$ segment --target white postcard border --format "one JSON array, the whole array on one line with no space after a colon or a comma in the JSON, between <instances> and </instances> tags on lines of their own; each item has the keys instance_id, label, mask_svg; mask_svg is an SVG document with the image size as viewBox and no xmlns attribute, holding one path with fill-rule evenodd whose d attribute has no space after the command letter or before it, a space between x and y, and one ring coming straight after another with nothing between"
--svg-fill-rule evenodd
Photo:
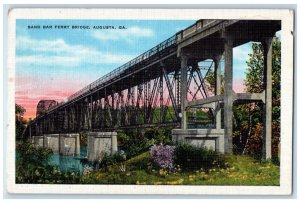
<instances>
[{"instance_id":1,"label":"white postcard border","mask_svg":"<svg viewBox=\"0 0 300 203\"><path fill-rule=\"evenodd\" d=\"M9 11L8 24L8 82L7 87L8 91L7 104L7 122L5 126L7 131L6 137L7 141L7 160L6 164L7 186L8 193L29 193L52 194L194 194L217 195L287 195L291 194L292 188L292 161L293 109L293 15L293 11L285 9L13 9ZM150 20L167 19L171 20L178 19L184 20L187 19L259 19L281 20L282 24L282 38L281 85L281 145L280 186L181 186L131 185L75 185L15 184L15 137L10 135L15 135L15 118L14 114L15 92L15 59L16 19L152 19Z\"/></svg>"}]
</instances>

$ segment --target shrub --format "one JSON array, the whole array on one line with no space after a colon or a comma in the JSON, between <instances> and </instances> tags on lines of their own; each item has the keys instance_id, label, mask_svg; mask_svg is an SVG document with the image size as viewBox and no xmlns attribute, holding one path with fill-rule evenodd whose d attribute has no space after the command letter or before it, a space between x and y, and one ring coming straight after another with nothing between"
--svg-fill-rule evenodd
<instances>
[{"instance_id":1,"label":"shrub","mask_svg":"<svg viewBox=\"0 0 300 203\"><path fill-rule=\"evenodd\" d=\"M118 164L123 162L126 161L126 156L124 152L125 151L121 151L110 155L106 154L103 158L99 164L100 168L105 168L109 166Z\"/></svg>"},{"instance_id":2,"label":"shrub","mask_svg":"<svg viewBox=\"0 0 300 203\"><path fill-rule=\"evenodd\" d=\"M26 143L19 144L16 149L16 183L38 183L42 184L42 183L46 184L53 183L65 183L63 184L72 183L79 183L79 174L72 172L65 173L61 173L56 166L48 165L48 161L52 154L53 154L51 150L39 147L39 148L34 147L34 145L24 142Z\"/></svg>"},{"instance_id":3,"label":"shrub","mask_svg":"<svg viewBox=\"0 0 300 203\"><path fill-rule=\"evenodd\" d=\"M155 145L150 148L151 157L154 164L156 166L163 169L173 169L174 167L174 153L175 147L173 146L165 145L167 146L159 145Z\"/></svg>"},{"instance_id":4,"label":"shrub","mask_svg":"<svg viewBox=\"0 0 300 203\"><path fill-rule=\"evenodd\" d=\"M137 134L133 133L127 135L126 133L122 132L118 132L118 148L124 151L126 151L125 152L127 159L129 159L136 156L149 150L150 147L154 144L154 140L152 139L147 139L147 138Z\"/></svg>"},{"instance_id":5,"label":"shrub","mask_svg":"<svg viewBox=\"0 0 300 203\"><path fill-rule=\"evenodd\" d=\"M154 140L152 141L156 144L161 144L161 143L165 145L170 145L171 143L172 138L171 135L171 129L169 128L154 128L152 129L147 129L145 132L145 137L150 140Z\"/></svg>"},{"instance_id":6,"label":"shrub","mask_svg":"<svg viewBox=\"0 0 300 203\"><path fill-rule=\"evenodd\" d=\"M48 160L51 156L53 153L50 149L46 148L38 147L36 147L32 144L25 142L16 146L16 155L17 155L16 159L18 164L17 167L21 167L21 168L25 169L31 165L35 165L40 167L44 167L48 165Z\"/></svg>"},{"instance_id":7,"label":"shrub","mask_svg":"<svg viewBox=\"0 0 300 203\"><path fill-rule=\"evenodd\" d=\"M186 144L180 144L176 146L174 154L174 160L175 164L180 166L181 168L185 170L190 170L201 169L207 170L213 167L224 167L225 163L224 159L216 152L212 150L210 150L206 148L199 148L192 145Z\"/></svg>"},{"instance_id":8,"label":"shrub","mask_svg":"<svg viewBox=\"0 0 300 203\"><path fill-rule=\"evenodd\" d=\"M248 144L246 147L245 154L246 154L258 160L261 160L262 156L262 150L263 140L262 138L263 126L261 123L257 123L253 128L252 131L251 136L249 139Z\"/></svg>"},{"instance_id":9,"label":"shrub","mask_svg":"<svg viewBox=\"0 0 300 203\"><path fill-rule=\"evenodd\" d=\"M84 131L80 133L80 144L81 146L85 145L86 147L87 143L88 133L85 131Z\"/></svg>"},{"instance_id":10,"label":"shrub","mask_svg":"<svg viewBox=\"0 0 300 203\"><path fill-rule=\"evenodd\" d=\"M153 141L154 140L149 140L146 138L141 138L139 139L131 139L128 143L128 147L126 151L126 155L128 159L139 155L140 154L145 152L149 150L150 147L154 144Z\"/></svg>"},{"instance_id":11,"label":"shrub","mask_svg":"<svg viewBox=\"0 0 300 203\"><path fill-rule=\"evenodd\" d=\"M122 150L126 150L127 148L128 142L129 144L130 137L125 133L121 131L120 130L117 134L118 148Z\"/></svg>"}]
</instances>

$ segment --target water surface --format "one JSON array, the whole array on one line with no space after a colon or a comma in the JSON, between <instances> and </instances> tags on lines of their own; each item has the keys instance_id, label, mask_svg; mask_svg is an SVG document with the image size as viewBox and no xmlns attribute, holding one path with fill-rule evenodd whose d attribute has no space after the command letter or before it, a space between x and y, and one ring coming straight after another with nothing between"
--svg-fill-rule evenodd
<instances>
[{"instance_id":1,"label":"water surface","mask_svg":"<svg viewBox=\"0 0 300 203\"><path fill-rule=\"evenodd\" d=\"M80 149L80 155L70 156L65 156L57 154L58 153L53 154L49 160L49 164L52 165L57 165L59 168L61 172L74 172L82 174L84 166L84 165L82 162L82 160L86 159L87 155L87 147L85 146L81 146Z\"/></svg>"}]
</instances>

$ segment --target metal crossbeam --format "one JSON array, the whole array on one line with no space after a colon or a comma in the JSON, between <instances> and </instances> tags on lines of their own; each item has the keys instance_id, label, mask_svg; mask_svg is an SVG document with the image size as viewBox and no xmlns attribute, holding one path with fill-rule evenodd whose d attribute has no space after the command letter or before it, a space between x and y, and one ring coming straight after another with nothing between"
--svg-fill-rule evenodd
<instances>
[{"instance_id":1,"label":"metal crossbeam","mask_svg":"<svg viewBox=\"0 0 300 203\"><path fill-rule=\"evenodd\" d=\"M173 92L172 86L170 82L169 77L167 75L166 71L164 67L162 67L163 74L165 79L166 83L169 93L169 97L171 100L176 116L177 117L179 117L178 112L176 106L175 98Z\"/></svg>"}]
</instances>

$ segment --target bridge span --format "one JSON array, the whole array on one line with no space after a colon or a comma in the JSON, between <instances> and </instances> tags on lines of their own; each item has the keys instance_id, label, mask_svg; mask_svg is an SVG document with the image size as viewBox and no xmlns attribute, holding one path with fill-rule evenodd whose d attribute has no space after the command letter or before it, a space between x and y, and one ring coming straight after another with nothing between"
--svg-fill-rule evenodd
<instances>
[{"instance_id":1,"label":"bridge span","mask_svg":"<svg viewBox=\"0 0 300 203\"><path fill-rule=\"evenodd\" d=\"M70 96L66 102L61 103L41 101L38 105L37 117L27 126L26 133L30 136L39 136L45 134L76 133L83 131L111 131L128 128L142 128L166 126L174 126L173 139L177 141L185 140L198 145L204 140L215 149L223 153L232 153L232 134L233 128L232 119L233 115L232 106L241 103L246 103L262 101L264 105L263 117L264 121L264 158L271 158L272 90L272 41L276 31L281 30L281 22L274 20L198 20L196 23L176 34L125 64L107 74ZM251 41L262 42L264 49L264 91L251 94L247 93L234 93L233 88L233 48ZM205 129L190 129L191 114L198 109L204 109L208 116L206 120L211 124ZM208 88L204 78L212 71L214 78L214 84L213 91ZM224 60L224 83L221 82L221 60ZM221 92L221 85L224 85L224 92Z\"/></svg>"}]
</instances>

